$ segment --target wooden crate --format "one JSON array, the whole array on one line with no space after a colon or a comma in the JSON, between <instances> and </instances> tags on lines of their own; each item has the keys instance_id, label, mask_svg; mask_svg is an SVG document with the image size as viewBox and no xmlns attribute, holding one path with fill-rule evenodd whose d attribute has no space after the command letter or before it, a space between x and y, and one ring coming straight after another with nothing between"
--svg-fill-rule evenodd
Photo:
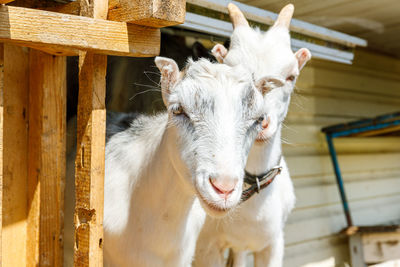
<instances>
[{"instance_id":1,"label":"wooden crate","mask_svg":"<svg viewBox=\"0 0 400 267\"><path fill-rule=\"evenodd\" d=\"M377 266L395 266L399 263L400 257L400 226L396 225L391 226L378 226L358 227L354 227L348 231L349 235L349 245L352 267Z\"/></svg>"}]
</instances>

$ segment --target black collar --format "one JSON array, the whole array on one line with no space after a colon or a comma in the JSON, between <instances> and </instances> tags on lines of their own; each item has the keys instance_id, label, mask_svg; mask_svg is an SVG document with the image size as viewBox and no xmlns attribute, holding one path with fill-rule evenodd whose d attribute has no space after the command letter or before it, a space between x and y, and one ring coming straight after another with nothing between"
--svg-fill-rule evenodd
<instances>
[{"instance_id":1,"label":"black collar","mask_svg":"<svg viewBox=\"0 0 400 267\"><path fill-rule=\"evenodd\" d=\"M243 202L247 200L256 193L259 193L259 191L265 188L272 183L276 176L281 173L282 167L280 166L276 166L271 169L267 172L259 176L251 174L246 171L245 172L244 183L248 184L250 186L245 190L243 190L241 199L242 201ZM280 159L279 161L278 165L280 163Z\"/></svg>"}]
</instances>

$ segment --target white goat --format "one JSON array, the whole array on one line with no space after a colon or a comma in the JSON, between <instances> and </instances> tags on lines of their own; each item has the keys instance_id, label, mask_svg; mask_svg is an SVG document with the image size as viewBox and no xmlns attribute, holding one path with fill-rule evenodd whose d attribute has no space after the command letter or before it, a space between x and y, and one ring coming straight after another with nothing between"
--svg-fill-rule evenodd
<instances>
[{"instance_id":1,"label":"white goat","mask_svg":"<svg viewBox=\"0 0 400 267\"><path fill-rule=\"evenodd\" d=\"M307 49L303 48L293 54L290 45L289 25L294 9L293 5L288 5L282 9L274 26L265 33L252 29L243 15L235 5L229 4L228 9L234 27L229 52L221 45L216 45L212 52L220 62L233 66L242 65L252 73L256 84L262 87L266 93L264 97L264 106L266 118L263 122L263 131L258 135L257 139L250 152L246 167L248 173L258 176L259 180L272 169L270 177L261 183L261 189L265 183L265 188L249 198L227 217L220 219L208 217L198 240L195 259L195 266L224 266L223 257L223 251L227 248L231 248L233 252L233 266L245 266L246 254L250 251L254 253L255 266L282 267L284 247L284 237L283 229L287 217L294 206L295 198L293 187L287 166L282 155L281 142L281 125L287 113L291 95L295 82L300 70L311 57L310 53ZM281 173L275 176L277 169L273 170L276 166L281 166Z\"/></svg>"},{"instance_id":2,"label":"white goat","mask_svg":"<svg viewBox=\"0 0 400 267\"><path fill-rule=\"evenodd\" d=\"M163 101L169 111L156 116L116 116L114 122L107 121L108 141L106 145L104 227L104 258L106 266L190 266L195 250L196 241L206 216L204 211L213 216L221 216L225 214L240 201L245 164L249 150L258 132L262 130L263 97L252 81L249 73L239 66L231 67L224 64L213 64L204 59L196 62L189 61L188 66L180 73L174 60L158 57L155 61L161 73L161 85Z\"/></svg>"}]
</instances>

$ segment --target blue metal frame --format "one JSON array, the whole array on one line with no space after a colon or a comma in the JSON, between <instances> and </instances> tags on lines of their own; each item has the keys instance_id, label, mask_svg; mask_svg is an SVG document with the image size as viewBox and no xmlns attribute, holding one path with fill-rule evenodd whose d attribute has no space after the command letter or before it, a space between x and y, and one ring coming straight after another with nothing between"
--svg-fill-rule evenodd
<instances>
[{"instance_id":1,"label":"blue metal frame","mask_svg":"<svg viewBox=\"0 0 400 267\"><path fill-rule=\"evenodd\" d=\"M344 187L344 185L336 153L333 143L333 139L330 134L327 134L326 137L332 162L334 169L336 177L336 182L337 182L341 198L344 212L345 214L348 227L353 226L353 224L349 206L348 203Z\"/></svg>"},{"instance_id":2,"label":"blue metal frame","mask_svg":"<svg viewBox=\"0 0 400 267\"><path fill-rule=\"evenodd\" d=\"M345 214L348 227L353 226L352 218L345 191L344 184L341 173L339 165L335 148L333 142L333 138L349 136L355 135L366 132L388 128L400 125L400 112L396 112L398 113L389 114L376 117L372 119L366 119L343 124L335 125L323 128L322 130L326 135L326 137L333 166L339 191L341 197L343 209ZM393 130L393 132L400 132L398 128L397 130Z\"/></svg>"}]
</instances>

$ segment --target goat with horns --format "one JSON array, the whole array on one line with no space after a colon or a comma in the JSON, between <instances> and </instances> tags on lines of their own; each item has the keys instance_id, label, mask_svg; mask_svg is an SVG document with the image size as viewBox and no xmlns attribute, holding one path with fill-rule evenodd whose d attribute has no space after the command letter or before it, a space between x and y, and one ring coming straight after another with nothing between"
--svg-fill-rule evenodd
<instances>
[{"instance_id":1,"label":"goat with horns","mask_svg":"<svg viewBox=\"0 0 400 267\"><path fill-rule=\"evenodd\" d=\"M248 199L226 217L222 218L207 218L198 240L194 265L207 267L218 266L224 266L223 259L223 252L225 248L231 248L230 263L234 266L245 266L246 254L250 251L254 253L255 267L278 267L282 265L284 246L284 235L283 230L285 222L295 203L295 195L287 166L282 155L281 140L281 133L282 123L287 113L292 91L300 71L311 57L310 50L303 48L293 54L290 44L289 26L294 10L293 5L289 4L282 9L274 25L265 33L251 28L241 11L234 4L229 4L228 9L234 29L231 40L229 51L221 45L216 45L212 52L219 62L232 66L242 65L251 73L256 85L264 92L264 110L265 118L262 123L263 130L259 134L249 154L246 166L245 186L249 187L249 195L243 194L244 199ZM256 191L260 193L252 195Z\"/></svg>"}]
</instances>

